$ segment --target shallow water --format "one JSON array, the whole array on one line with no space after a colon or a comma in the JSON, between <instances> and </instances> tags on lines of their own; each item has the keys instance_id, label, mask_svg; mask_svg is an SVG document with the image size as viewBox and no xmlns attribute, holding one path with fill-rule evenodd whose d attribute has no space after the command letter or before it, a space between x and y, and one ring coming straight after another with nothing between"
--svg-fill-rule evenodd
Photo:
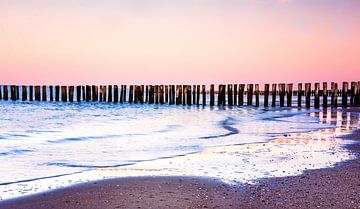
<instances>
[{"instance_id":1,"label":"shallow water","mask_svg":"<svg viewBox=\"0 0 360 209\"><path fill-rule=\"evenodd\" d=\"M335 138L358 126L359 113L327 112L294 108L268 109L247 107L221 108L156 105L138 105L99 103L4 102L0 100L0 161L0 198L7 199L88 181L114 177L150 175L193 175L219 178L229 183L236 182L254 182L257 178L297 175L308 169L314 169L332 166L336 163L353 158L352 154L342 146L351 142Z\"/></svg>"}]
</instances>

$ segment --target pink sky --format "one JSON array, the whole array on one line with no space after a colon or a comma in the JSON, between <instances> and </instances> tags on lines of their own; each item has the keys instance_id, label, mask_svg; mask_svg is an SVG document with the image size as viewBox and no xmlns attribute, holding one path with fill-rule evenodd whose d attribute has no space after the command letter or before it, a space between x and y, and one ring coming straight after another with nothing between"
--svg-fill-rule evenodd
<instances>
[{"instance_id":1,"label":"pink sky","mask_svg":"<svg viewBox=\"0 0 360 209\"><path fill-rule=\"evenodd\" d=\"M238 0L175 0L171 3L160 0L147 1L113 0L96 1L92 0L63 1L56 4L49 0L35 0L31 2L23 0L2 0L0 6L0 84L71 84L170 83L208 84L213 83L239 83L339 81L360 80L360 11L360 0L320 0L316 1L304 0Z\"/></svg>"}]
</instances>

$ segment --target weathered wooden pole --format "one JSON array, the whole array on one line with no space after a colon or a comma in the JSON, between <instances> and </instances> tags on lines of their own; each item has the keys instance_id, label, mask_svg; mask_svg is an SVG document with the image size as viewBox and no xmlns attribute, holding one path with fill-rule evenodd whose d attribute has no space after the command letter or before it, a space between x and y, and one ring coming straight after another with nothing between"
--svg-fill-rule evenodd
<instances>
[{"instance_id":1,"label":"weathered wooden pole","mask_svg":"<svg viewBox=\"0 0 360 209\"><path fill-rule=\"evenodd\" d=\"M233 97L233 103L236 107L238 100L237 101L238 90L238 86L239 85L235 84L234 85L233 92L234 90Z\"/></svg>"},{"instance_id":2,"label":"weathered wooden pole","mask_svg":"<svg viewBox=\"0 0 360 209\"><path fill-rule=\"evenodd\" d=\"M107 94L107 89L106 85L103 85L102 88L103 92L102 90L103 98L103 102L106 102L107 100L107 96L108 92Z\"/></svg>"},{"instance_id":3,"label":"weathered wooden pole","mask_svg":"<svg viewBox=\"0 0 360 209\"><path fill-rule=\"evenodd\" d=\"M342 105L343 107L347 107L348 103L347 101L348 97L348 82L343 82L342 93Z\"/></svg>"},{"instance_id":4,"label":"weathered wooden pole","mask_svg":"<svg viewBox=\"0 0 360 209\"><path fill-rule=\"evenodd\" d=\"M219 85L218 88L218 96L217 105L220 106L224 104L222 103L226 102L222 100L224 100L223 95L224 90L222 89L226 87L223 85Z\"/></svg>"},{"instance_id":5,"label":"weathered wooden pole","mask_svg":"<svg viewBox=\"0 0 360 209\"><path fill-rule=\"evenodd\" d=\"M356 86L356 82L351 82L350 98L350 106L354 106L354 100L356 92L355 93Z\"/></svg>"},{"instance_id":6,"label":"weathered wooden pole","mask_svg":"<svg viewBox=\"0 0 360 209\"><path fill-rule=\"evenodd\" d=\"M306 105L306 108L310 108L311 106L311 83L306 83L305 86L305 97L306 103L305 101Z\"/></svg>"},{"instance_id":7,"label":"weathered wooden pole","mask_svg":"<svg viewBox=\"0 0 360 209\"><path fill-rule=\"evenodd\" d=\"M54 91L53 93L54 89L52 85L49 86L49 90L50 94L49 92L50 96L50 101L53 102L54 100Z\"/></svg>"},{"instance_id":8,"label":"weathered wooden pole","mask_svg":"<svg viewBox=\"0 0 360 209\"><path fill-rule=\"evenodd\" d=\"M298 102L297 100L298 106L299 107L303 106L302 105L302 98L303 92L302 87L302 83L298 83L298 88L297 95L298 99L297 97Z\"/></svg>"},{"instance_id":9,"label":"weathered wooden pole","mask_svg":"<svg viewBox=\"0 0 360 209\"><path fill-rule=\"evenodd\" d=\"M155 90L154 94L155 92L155 104L158 104L159 102L159 89L158 85L155 85L154 90Z\"/></svg>"},{"instance_id":10,"label":"weathered wooden pole","mask_svg":"<svg viewBox=\"0 0 360 209\"><path fill-rule=\"evenodd\" d=\"M170 102L171 106L173 104L175 104L175 97L176 93L175 89L175 85L171 85Z\"/></svg>"},{"instance_id":11,"label":"weathered wooden pole","mask_svg":"<svg viewBox=\"0 0 360 209\"><path fill-rule=\"evenodd\" d=\"M279 93L280 107L284 107L285 105L284 106L285 100L285 84L282 83L278 85L279 89Z\"/></svg>"},{"instance_id":12,"label":"weathered wooden pole","mask_svg":"<svg viewBox=\"0 0 360 209\"><path fill-rule=\"evenodd\" d=\"M127 85L123 85L124 89L123 90L123 102L126 102L126 95L127 89Z\"/></svg>"},{"instance_id":13,"label":"weathered wooden pole","mask_svg":"<svg viewBox=\"0 0 360 209\"><path fill-rule=\"evenodd\" d=\"M22 101L26 101L27 99L27 86L23 85L22 88Z\"/></svg>"},{"instance_id":14,"label":"weathered wooden pole","mask_svg":"<svg viewBox=\"0 0 360 209\"><path fill-rule=\"evenodd\" d=\"M200 93L201 89L200 91L200 85L197 85L196 88L196 96L197 94L196 99L196 105L200 105ZM194 102L195 104L195 101Z\"/></svg>"},{"instance_id":15,"label":"weathered wooden pole","mask_svg":"<svg viewBox=\"0 0 360 209\"><path fill-rule=\"evenodd\" d=\"M149 104L154 104L154 92L155 94L154 90L154 87L155 86L151 85L149 87Z\"/></svg>"},{"instance_id":16,"label":"weathered wooden pole","mask_svg":"<svg viewBox=\"0 0 360 209\"><path fill-rule=\"evenodd\" d=\"M3 99L6 101L8 101L9 97L8 96L8 87L9 86L5 85L4 84L3 89L4 94Z\"/></svg>"},{"instance_id":17,"label":"weathered wooden pole","mask_svg":"<svg viewBox=\"0 0 360 209\"><path fill-rule=\"evenodd\" d=\"M159 88L159 102L160 104L164 104L164 85L160 85Z\"/></svg>"},{"instance_id":18,"label":"weathered wooden pole","mask_svg":"<svg viewBox=\"0 0 360 209\"><path fill-rule=\"evenodd\" d=\"M140 86L136 85L134 87L134 102L136 105L139 101L139 94Z\"/></svg>"},{"instance_id":19,"label":"weathered wooden pole","mask_svg":"<svg viewBox=\"0 0 360 209\"><path fill-rule=\"evenodd\" d=\"M338 107L338 84L336 83L334 83L334 85L332 89L332 99L333 103L332 106L334 107Z\"/></svg>"},{"instance_id":20,"label":"weathered wooden pole","mask_svg":"<svg viewBox=\"0 0 360 209\"><path fill-rule=\"evenodd\" d=\"M293 84L291 83L289 84L287 84L286 94L287 96L287 106L290 107L292 106L292 102L293 88Z\"/></svg>"},{"instance_id":21,"label":"weathered wooden pole","mask_svg":"<svg viewBox=\"0 0 360 209\"><path fill-rule=\"evenodd\" d=\"M47 88L44 84L42 87L42 101L47 101Z\"/></svg>"},{"instance_id":22,"label":"weathered wooden pole","mask_svg":"<svg viewBox=\"0 0 360 209\"><path fill-rule=\"evenodd\" d=\"M182 89L181 85L176 85L176 105L178 105L182 104Z\"/></svg>"},{"instance_id":23,"label":"weathered wooden pole","mask_svg":"<svg viewBox=\"0 0 360 209\"><path fill-rule=\"evenodd\" d=\"M205 106L206 104L206 86L204 85L202 85L202 105Z\"/></svg>"},{"instance_id":24,"label":"weathered wooden pole","mask_svg":"<svg viewBox=\"0 0 360 209\"><path fill-rule=\"evenodd\" d=\"M259 84L255 84L255 106L258 107L260 106L260 93Z\"/></svg>"},{"instance_id":25,"label":"weathered wooden pole","mask_svg":"<svg viewBox=\"0 0 360 209\"><path fill-rule=\"evenodd\" d=\"M123 103L123 93L124 89L123 85L120 85L120 97L119 95L120 99L120 103Z\"/></svg>"},{"instance_id":26,"label":"weathered wooden pole","mask_svg":"<svg viewBox=\"0 0 360 209\"><path fill-rule=\"evenodd\" d=\"M17 96L16 100L19 100L20 98L20 94L19 96L20 92L19 88L20 88L17 84L16 89L16 96Z\"/></svg>"},{"instance_id":27,"label":"weathered wooden pole","mask_svg":"<svg viewBox=\"0 0 360 209\"><path fill-rule=\"evenodd\" d=\"M244 98L245 84L239 84L239 88L238 99L238 104L239 106L243 106L244 102Z\"/></svg>"},{"instance_id":28,"label":"weathered wooden pole","mask_svg":"<svg viewBox=\"0 0 360 209\"><path fill-rule=\"evenodd\" d=\"M323 107L325 107L325 109L328 105L328 93L327 86L327 82L323 82Z\"/></svg>"},{"instance_id":29,"label":"weathered wooden pole","mask_svg":"<svg viewBox=\"0 0 360 209\"><path fill-rule=\"evenodd\" d=\"M40 86L36 85L38 86L35 86L35 101L41 101L40 92Z\"/></svg>"},{"instance_id":30,"label":"weathered wooden pole","mask_svg":"<svg viewBox=\"0 0 360 209\"><path fill-rule=\"evenodd\" d=\"M165 85L165 103L169 103L169 86L167 85Z\"/></svg>"},{"instance_id":31,"label":"weathered wooden pole","mask_svg":"<svg viewBox=\"0 0 360 209\"><path fill-rule=\"evenodd\" d=\"M194 105L196 102L196 85L193 85L192 89L192 93L193 97L192 95L192 101Z\"/></svg>"},{"instance_id":32,"label":"weathered wooden pole","mask_svg":"<svg viewBox=\"0 0 360 209\"><path fill-rule=\"evenodd\" d=\"M92 101L98 101L98 86L94 85L92 85L91 88Z\"/></svg>"},{"instance_id":33,"label":"weathered wooden pole","mask_svg":"<svg viewBox=\"0 0 360 209\"><path fill-rule=\"evenodd\" d=\"M69 86L69 101L72 102L74 101L74 86Z\"/></svg>"},{"instance_id":34,"label":"weathered wooden pole","mask_svg":"<svg viewBox=\"0 0 360 209\"><path fill-rule=\"evenodd\" d=\"M144 102L144 85L142 85L140 86L139 97L140 103L143 104Z\"/></svg>"},{"instance_id":35,"label":"weathered wooden pole","mask_svg":"<svg viewBox=\"0 0 360 209\"><path fill-rule=\"evenodd\" d=\"M99 94L98 98L99 96L99 101L102 102L103 102L103 97L104 99L103 93L104 89L103 91L103 87L101 84L99 87Z\"/></svg>"},{"instance_id":36,"label":"weathered wooden pole","mask_svg":"<svg viewBox=\"0 0 360 209\"><path fill-rule=\"evenodd\" d=\"M118 103L119 101L119 94L118 85L114 85L114 103Z\"/></svg>"},{"instance_id":37,"label":"weathered wooden pole","mask_svg":"<svg viewBox=\"0 0 360 209\"><path fill-rule=\"evenodd\" d=\"M252 106L253 104L253 86L255 85L251 84L248 84L247 87L247 104L248 106Z\"/></svg>"},{"instance_id":38,"label":"weathered wooden pole","mask_svg":"<svg viewBox=\"0 0 360 209\"><path fill-rule=\"evenodd\" d=\"M356 83L355 91L354 106L358 107L359 105L360 107L360 81Z\"/></svg>"},{"instance_id":39,"label":"weathered wooden pole","mask_svg":"<svg viewBox=\"0 0 360 209\"><path fill-rule=\"evenodd\" d=\"M86 87L85 86L81 86L82 92L81 90L82 94L82 100L85 101L86 101Z\"/></svg>"},{"instance_id":40,"label":"weathered wooden pole","mask_svg":"<svg viewBox=\"0 0 360 209\"><path fill-rule=\"evenodd\" d=\"M228 104L229 106L233 106L233 88L232 90L233 86L232 84L228 84L227 88L228 87L227 91L228 99Z\"/></svg>"},{"instance_id":41,"label":"weathered wooden pole","mask_svg":"<svg viewBox=\"0 0 360 209\"><path fill-rule=\"evenodd\" d=\"M113 95L112 97L113 94L112 85L108 85L108 102L113 102Z\"/></svg>"},{"instance_id":42,"label":"weathered wooden pole","mask_svg":"<svg viewBox=\"0 0 360 209\"><path fill-rule=\"evenodd\" d=\"M182 88L183 88L182 93L183 91L183 98L182 99L183 105L186 105L186 101L187 91L187 85L183 85Z\"/></svg>"},{"instance_id":43,"label":"weathered wooden pole","mask_svg":"<svg viewBox=\"0 0 360 209\"><path fill-rule=\"evenodd\" d=\"M335 86L335 82L331 82L331 106L334 106L334 94L333 96Z\"/></svg>"},{"instance_id":44,"label":"weathered wooden pole","mask_svg":"<svg viewBox=\"0 0 360 209\"><path fill-rule=\"evenodd\" d=\"M76 88L77 102L81 102L81 86L77 86Z\"/></svg>"},{"instance_id":45,"label":"weathered wooden pole","mask_svg":"<svg viewBox=\"0 0 360 209\"><path fill-rule=\"evenodd\" d=\"M320 94L319 96L320 88L320 83L315 83L314 99L314 106L317 110L320 106Z\"/></svg>"},{"instance_id":46,"label":"weathered wooden pole","mask_svg":"<svg viewBox=\"0 0 360 209\"><path fill-rule=\"evenodd\" d=\"M264 87L264 107L268 107L269 105L269 93L270 87L269 89L270 85L269 84L265 84Z\"/></svg>"},{"instance_id":47,"label":"weathered wooden pole","mask_svg":"<svg viewBox=\"0 0 360 209\"><path fill-rule=\"evenodd\" d=\"M277 88L277 84L272 84L272 107L275 107L276 106L276 102Z\"/></svg>"},{"instance_id":48,"label":"weathered wooden pole","mask_svg":"<svg viewBox=\"0 0 360 209\"><path fill-rule=\"evenodd\" d=\"M191 105L192 104L191 91L192 93L191 89L191 85L187 85L187 105Z\"/></svg>"},{"instance_id":49,"label":"weathered wooden pole","mask_svg":"<svg viewBox=\"0 0 360 209\"><path fill-rule=\"evenodd\" d=\"M15 90L16 92L15 88L16 89L15 85L11 85L10 88L11 95L11 99L12 101L16 101L16 93Z\"/></svg>"},{"instance_id":50,"label":"weathered wooden pole","mask_svg":"<svg viewBox=\"0 0 360 209\"><path fill-rule=\"evenodd\" d=\"M211 84L210 87L210 106L214 106L215 102L215 100L214 97L215 99L214 94L214 84Z\"/></svg>"},{"instance_id":51,"label":"weathered wooden pole","mask_svg":"<svg viewBox=\"0 0 360 209\"><path fill-rule=\"evenodd\" d=\"M133 89L134 88L133 85L130 85L129 90L129 102L130 104L133 103L133 92L134 94Z\"/></svg>"},{"instance_id":52,"label":"weathered wooden pole","mask_svg":"<svg viewBox=\"0 0 360 209\"><path fill-rule=\"evenodd\" d=\"M29 101L33 101L33 97L34 95L33 91L33 87L31 84L29 87Z\"/></svg>"},{"instance_id":53,"label":"weathered wooden pole","mask_svg":"<svg viewBox=\"0 0 360 209\"><path fill-rule=\"evenodd\" d=\"M67 86L61 86L61 99L63 102L67 102Z\"/></svg>"},{"instance_id":54,"label":"weathered wooden pole","mask_svg":"<svg viewBox=\"0 0 360 209\"><path fill-rule=\"evenodd\" d=\"M92 89L90 85L86 85L85 89L86 87L86 96L85 94L86 98L85 101L88 102L91 100L91 91ZM93 101L97 101L96 100L94 97L96 97L96 95L92 95L94 96L93 99L92 97ZM94 94L95 92L95 87L94 89ZM102 100L102 97L99 98ZM100 90L100 92L102 88L100 87L101 88Z\"/></svg>"},{"instance_id":55,"label":"weathered wooden pole","mask_svg":"<svg viewBox=\"0 0 360 209\"><path fill-rule=\"evenodd\" d=\"M145 103L148 103L149 101L149 87L150 86L146 85L145 90Z\"/></svg>"}]
</instances>

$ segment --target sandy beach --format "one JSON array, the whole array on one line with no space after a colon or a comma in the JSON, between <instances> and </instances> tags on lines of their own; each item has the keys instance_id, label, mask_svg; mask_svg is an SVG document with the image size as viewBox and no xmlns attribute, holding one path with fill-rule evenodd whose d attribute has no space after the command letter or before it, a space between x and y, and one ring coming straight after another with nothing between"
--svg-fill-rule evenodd
<instances>
[{"instance_id":1,"label":"sandy beach","mask_svg":"<svg viewBox=\"0 0 360 209\"><path fill-rule=\"evenodd\" d=\"M358 156L356 159L337 164L335 167L315 170L309 170L298 176L260 179L256 185L244 184L239 184L235 186L228 185L216 179L197 177L138 177L122 178L92 182L25 197L1 202L0 208L7 209L76 208L360 208L360 162ZM360 141L360 130L355 130L352 134L345 136L344 139ZM355 143L347 147L354 154L359 155L360 143Z\"/></svg>"}]
</instances>

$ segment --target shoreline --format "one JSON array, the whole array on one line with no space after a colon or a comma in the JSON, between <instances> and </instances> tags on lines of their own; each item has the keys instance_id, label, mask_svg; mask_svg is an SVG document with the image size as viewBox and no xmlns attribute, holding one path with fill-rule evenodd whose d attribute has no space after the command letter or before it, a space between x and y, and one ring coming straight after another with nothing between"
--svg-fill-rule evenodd
<instances>
[{"instance_id":1,"label":"shoreline","mask_svg":"<svg viewBox=\"0 0 360 209\"><path fill-rule=\"evenodd\" d=\"M56 208L183 208L309 208L360 208L360 199L357 195L360 191L360 129L355 129L348 135L341 137L347 140L352 140L357 143L346 145L346 149L354 153L356 158L336 164L332 167L305 171L301 175L293 176L258 179L256 185L240 184L234 186L224 183L217 179L206 177L186 177L182 176L166 177L159 176L143 177L124 177L84 183L51 191L8 200L0 201L0 208ZM359 111L346 109L342 111Z\"/></svg>"}]
</instances>

